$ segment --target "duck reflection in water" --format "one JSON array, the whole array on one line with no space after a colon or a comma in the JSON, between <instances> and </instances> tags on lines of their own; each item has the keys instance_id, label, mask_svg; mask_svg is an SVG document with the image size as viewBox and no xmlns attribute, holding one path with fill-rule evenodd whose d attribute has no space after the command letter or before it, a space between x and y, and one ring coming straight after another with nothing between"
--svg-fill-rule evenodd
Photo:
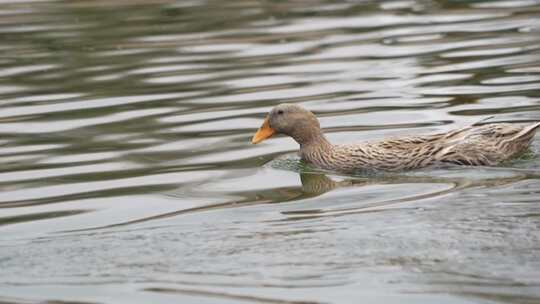
<instances>
[{"instance_id":1,"label":"duck reflection in water","mask_svg":"<svg viewBox=\"0 0 540 304\"><path fill-rule=\"evenodd\" d=\"M365 177L340 177L319 173L299 173L302 188L290 189L282 188L272 194L287 198L287 201L303 200L316 197L329 192L345 188L374 186L389 187L394 187L397 196L380 197L372 194L379 192L363 193L357 198L358 202L354 202L354 207L336 208L330 207L322 209L305 209L293 211L284 211L283 214L293 216L320 216L341 213L372 212L385 210L388 206L393 208L402 203L409 203L420 200L436 198L460 190L477 187L491 187L514 183L527 177L527 172L513 171L512 175L499 175L500 170L494 168L486 169L485 174L481 174L474 178L470 178L470 172L456 165L456 168L447 169L434 172L426 171L424 175L394 175L390 176L386 175ZM448 175L448 177L434 177L435 173Z\"/></svg>"},{"instance_id":2,"label":"duck reflection in water","mask_svg":"<svg viewBox=\"0 0 540 304\"><path fill-rule=\"evenodd\" d=\"M238 197L237 199L220 203L184 209L116 224L71 231L88 231L127 225L204 211L250 206L254 205L284 203L289 202L303 202L302 206L310 208L312 202L307 200L341 189L356 187L381 186L399 186L417 190L425 190L423 186L437 184L446 186L435 188L431 191L422 191L416 194L408 193L404 196L384 199L373 195L364 197L366 201L347 208L326 205L324 208L280 211L290 219L324 216L330 215L382 211L386 207L408 202L438 197L460 189L475 187L493 187L512 183L529 178L532 173L525 170L511 169L512 175L497 175L499 171L507 173L511 170L502 171L494 168L489 169L485 168L485 174L474 179L469 178L470 174L458 168L459 177L441 177L441 174L427 171L425 176L397 175L390 175L346 177L327 174L320 172L306 172L300 170L299 175L301 186L277 187L245 192L226 193ZM285 160L286 163L299 165L298 161L292 160ZM456 173L451 170L445 170L446 174L451 173ZM174 192L169 192L168 196L176 196ZM355 197L356 200L361 202L363 198ZM419 186L411 186L415 184Z\"/></svg>"},{"instance_id":3,"label":"duck reflection in water","mask_svg":"<svg viewBox=\"0 0 540 304\"><path fill-rule=\"evenodd\" d=\"M350 187L354 185L359 186L365 184L365 181L349 179L338 181L334 180L326 175L319 173L300 173L300 179L302 186L302 191L304 195L309 196L316 196L321 195L337 188L346 187Z\"/></svg>"}]
</instances>

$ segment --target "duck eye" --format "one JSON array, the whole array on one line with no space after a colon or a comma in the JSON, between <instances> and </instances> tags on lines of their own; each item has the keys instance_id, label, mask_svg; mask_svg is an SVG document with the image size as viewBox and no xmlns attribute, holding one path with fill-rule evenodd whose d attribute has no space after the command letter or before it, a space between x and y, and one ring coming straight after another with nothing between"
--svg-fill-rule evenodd
<instances>
[{"instance_id":1,"label":"duck eye","mask_svg":"<svg viewBox=\"0 0 540 304\"><path fill-rule=\"evenodd\" d=\"M277 113L278 115L282 115L283 114L283 110L278 110Z\"/></svg>"}]
</instances>

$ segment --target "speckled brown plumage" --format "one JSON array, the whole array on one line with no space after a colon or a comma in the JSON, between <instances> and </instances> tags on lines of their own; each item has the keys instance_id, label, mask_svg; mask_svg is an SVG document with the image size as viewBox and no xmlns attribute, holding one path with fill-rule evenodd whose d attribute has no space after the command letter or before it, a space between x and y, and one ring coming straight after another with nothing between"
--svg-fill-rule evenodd
<instances>
[{"instance_id":1,"label":"speckled brown plumage","mask_svg":"<svg viewBox=\"0 0 540 304\"><path fill-rule=\"evenodd\" d=\"M439 134L416 136L345 145L333 145L326 139L314 114L300 106L289 104L281 104L272 109L261 128L253 138L253 142L257 143L261 141L275 133L282 133L293 137L300 145L299 153L302 159L320 168L344 172L350 172L364 170L399 171L420 168L438 164L453 164L475 166L493 166L518 155L526 150L535 134L540 123L523 126L505 123L496 123L479 126L470 126Z\"/></svg>"}]
</instances>

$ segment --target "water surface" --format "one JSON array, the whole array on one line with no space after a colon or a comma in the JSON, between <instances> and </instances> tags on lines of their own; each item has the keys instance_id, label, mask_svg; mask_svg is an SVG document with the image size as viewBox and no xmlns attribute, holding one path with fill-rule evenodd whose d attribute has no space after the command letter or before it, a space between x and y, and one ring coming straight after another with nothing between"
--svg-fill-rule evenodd
<instances>
[{"instance_id":1,"label":"water surface","mask_svg":"<svg viewBox=\"0 0 540 304\"><path fill-rule=\"evenodd\" d=\"M282 102L297 103L316 112L331 142L344 143L403 135L441 132L470 124L493 115L492 121L532 122L540 120L540 1L265 1L230 0L226 1L23 1L0 1L0 302L13 303L428 303L540 303L540 156L540 135L533 143L531 152L519 159L495 168L451 168L392 174L347 176L319 171L303 166L293 152L299 147L289 138L277 137L253 147L249 140L270 108Z\"/></svg>"}]
</instances>

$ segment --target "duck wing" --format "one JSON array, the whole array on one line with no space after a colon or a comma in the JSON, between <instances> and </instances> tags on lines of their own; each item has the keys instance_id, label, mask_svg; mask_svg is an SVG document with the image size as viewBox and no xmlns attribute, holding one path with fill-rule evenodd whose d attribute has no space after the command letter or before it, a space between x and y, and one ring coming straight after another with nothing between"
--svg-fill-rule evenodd
<instances>
[{"instance_id":1,"label":"duck wing","mask_svg":"<svg viewBox=\"0 0 540 304\"><path fill-rule=\"evenodd\" d=\"M526 150L539 127L540 123L524 126L505 123L495 123L476 127L472 126L450 132L441 139L442 143L446 146L435 156L438 162L450 163L462 165L471 165L475 166L482 165L492 166L516 156Z\"/></svg>"},{"instance_id":2,"label":"duck wing","mask_svg":"<svg viewBox=\"0 0 540 304\"><path fill-rule=\"evenodd\" d=\"M446 147L441 142L441 137L445 134L435 134L433 135L417 136L397 138L380 141L349 145L336 146L334 150L334 155L341 155L347 167L352 167L358 169L369 169L389 171L397 171L424 167L431 164L434 160L434 156Z\"/></svg>"},{"instance_id":3,"label":"duck wing","mask_svg":"<svg viewBox=\"0 0 540 304\"><path fill-rule=\"evenodd\" d=\"M492 166L513 157L527 149L529 144L539 127L540 123L524 126L505 123L494 123L478 126L470 126L443 133L399 138L353 145L347 145L337 146L334 151L337 159L341 156L344 167L365 168L390 171L406 170L424 167L438 163L449 163L461 165L480 166Z\"/></svg>"}]
</instances>

